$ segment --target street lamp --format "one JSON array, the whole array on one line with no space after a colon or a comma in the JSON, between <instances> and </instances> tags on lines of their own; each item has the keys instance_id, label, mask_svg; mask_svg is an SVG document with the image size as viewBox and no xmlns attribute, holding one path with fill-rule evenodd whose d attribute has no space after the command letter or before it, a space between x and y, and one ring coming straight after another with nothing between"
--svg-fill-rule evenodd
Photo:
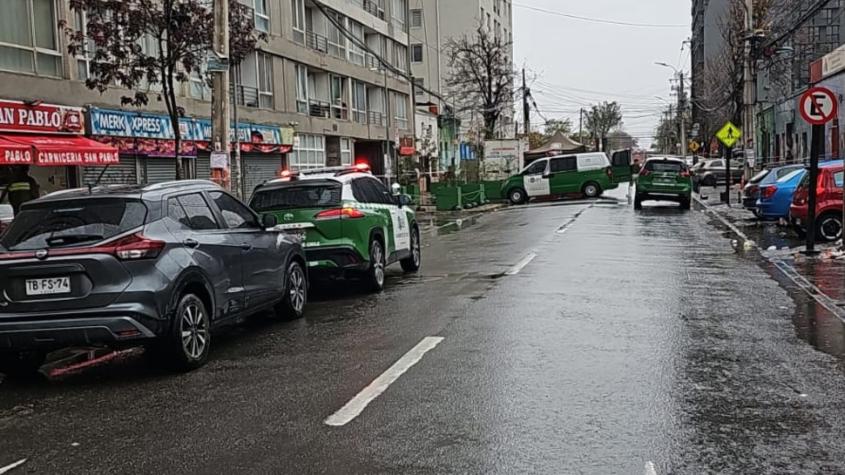
<instances>
[{"instance_id":1,"label":"street lamp","mask_svg":"<svg viewBox=\"0 0 845 475\"><path fill-rule=\"evenodd\" d=\"M684 73L683 71L668 63L664 62L655 62L656 65L672 69L678 77L679 81L678 86L678 114L680 131L681 153L682 157L686 158L687 152L687 143L685 121L685 110Z\"/></svg>"}]
</instances>

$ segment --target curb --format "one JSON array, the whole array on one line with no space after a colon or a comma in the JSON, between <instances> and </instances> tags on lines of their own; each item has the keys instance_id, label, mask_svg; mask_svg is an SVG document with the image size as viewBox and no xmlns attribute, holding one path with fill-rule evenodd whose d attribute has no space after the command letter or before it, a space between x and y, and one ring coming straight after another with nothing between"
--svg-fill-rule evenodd
<instances>
[{"instance_id":1,"label":"curb","mask_svg":"<svg viewBox=\"0 0 845 475\"><path fill-rule=\"evenodd\" d=\"M809 297L818 303L832 314L845 323L845 312L838 306L838 301L825 293L805 277L794 267L778 257L768 257L763 254L755 242L754 247L761 257L773 265L778 271L792 282ZM747 242L754 242L749 237L721 214L699 198L694 196L694 201L700 205L707 213L712 215L731 230L730 231Z\"/></svg>"}]
</instances>

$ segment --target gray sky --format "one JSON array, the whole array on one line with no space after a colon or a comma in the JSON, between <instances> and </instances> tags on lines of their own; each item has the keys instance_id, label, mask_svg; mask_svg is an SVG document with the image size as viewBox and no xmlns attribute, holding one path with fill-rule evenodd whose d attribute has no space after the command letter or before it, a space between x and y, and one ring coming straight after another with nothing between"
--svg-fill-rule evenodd
<instances>
[{"instance_id":1,"label":"gray sky","mask_svg":"<svg viewBox=\"0 0 845 475\"><path fill-rule=\"evenodd\" d=\"M658 96L671 101L669 80L675 73L670 69L655 65L656 61L666 62L689 72L689 46L681 50L682 42L690 37L691 5L690 0L591 0L586 2L571 0L514 0L514 60L517 67L526 67L530 83L532 76L536 78L531 87L539 109L546 118L570 118L577 130L579 108L605 100L615 100L622 105L626 132L639 138L641 146L648 147L660 113L666 104L654 96ZM634 27L583 21L529 9L524 6L572 15L612 21L656 25L685 25L681 27ZM544 120L532 113L534 128Z\"/></svg>"}]
</instances>

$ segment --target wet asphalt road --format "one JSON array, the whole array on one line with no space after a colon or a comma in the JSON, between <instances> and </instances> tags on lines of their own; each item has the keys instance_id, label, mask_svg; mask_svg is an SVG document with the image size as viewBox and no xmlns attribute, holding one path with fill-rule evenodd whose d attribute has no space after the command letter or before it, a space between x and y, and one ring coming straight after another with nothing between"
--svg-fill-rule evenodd
<instances>
[{"instance_id":1,"label":"wet asphalt road","mask_svg":"<svg viewBox=\"0 0 845 475\"><path fill-rule=\"evenodd\" d=\"M13 473L371 473L845 473L845 375L842 322L775 275L767 261L732 250L729 237L704 214L659 205L634 213L620 189L608 200L513 208L486 215L460 230L453 226L427 236L422 274L410 278L394 268L383 295L361 295L348 283L323 288L303 321L278 324L258 320L218 336L209 365L188 375L168 375L148 369L140 358L130 357L52 381L0 383L0 467L27 458ZM444 338L350 422L339 428L323 422L426 337Z\"/></svg>"}]
</instances>

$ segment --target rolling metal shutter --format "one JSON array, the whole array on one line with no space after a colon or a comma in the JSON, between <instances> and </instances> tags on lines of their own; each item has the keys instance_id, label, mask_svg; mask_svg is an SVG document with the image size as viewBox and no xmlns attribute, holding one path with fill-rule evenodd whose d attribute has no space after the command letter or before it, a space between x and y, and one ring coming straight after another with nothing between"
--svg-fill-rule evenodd
<instances>
[{"instance_id":1,"label":"rolling metal shutter","mask_svg":"<svg viewBox=\"0 0 845 475\"><path fill-rule=\"evenodd\" d=\"M176 178L176 162L174 158L147 158L144 160L145 164L145 182L148 184L152 184L175 180Z\"/></svg>"},{"instance_id":2,"label":"rolling metal shutter","mask_svg":"<svg viewBox=\"0 0 845 475\"><path fill-rule=\"evenodd\" d=\"M137 162L134 156L125 156L121 155L119 163L110 165L103 173L105 167L85 167L83 172L82 181L83 186L96 183L102 172L103 174L99 184L106 185L129 184L138 184L137 167Z\"/></svg>"},{"instance_id":3,"label":"rolling metal shutter","mask_svg":"<svg viewBox=\"0 0 845 475\"><path fill-rule=\"evenodd\" d=\"M282 164L281 155L271 154L269 155L242 155L242 161L244 174L245 194L244 198L249 201L255 188L266 181L274 178Z\"/></svg>"},{"instance_id":4,"label":"rolling metal shutter","mask_svg":"<svg viewBox=\"0 0 845 475\"><path fill-rule=\"evenodd\" d=\"M198 179L207 180L211 179L210 154L200 154L197 158L193 160L195 173L194 178Z\"/></svg>"}]
</instances>

